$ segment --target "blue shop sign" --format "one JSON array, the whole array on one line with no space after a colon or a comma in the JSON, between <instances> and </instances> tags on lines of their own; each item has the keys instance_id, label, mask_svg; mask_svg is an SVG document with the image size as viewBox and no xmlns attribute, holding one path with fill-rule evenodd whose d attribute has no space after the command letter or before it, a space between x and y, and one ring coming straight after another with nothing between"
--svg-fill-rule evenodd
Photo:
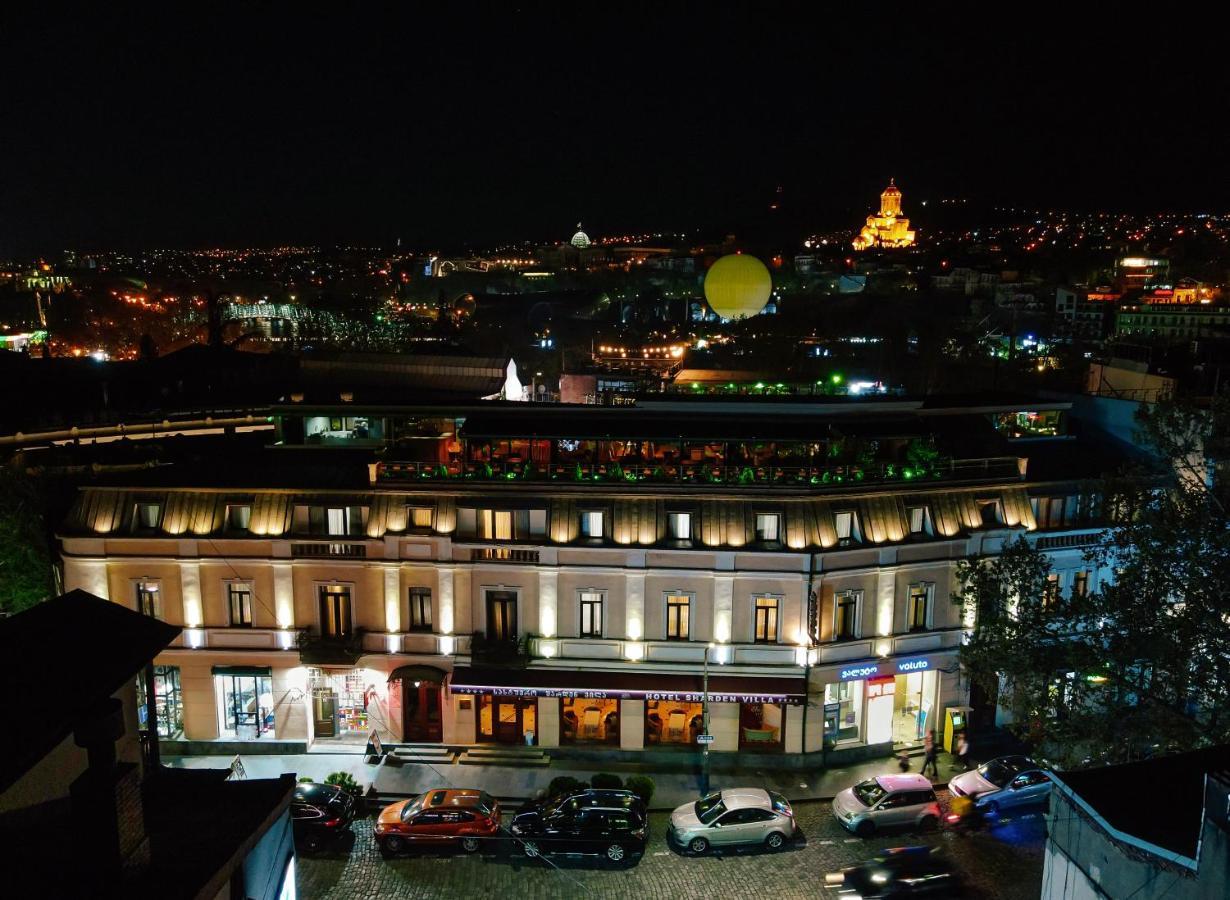
<instances>
[{"instance_id":1,"label":"blue shop sign","mask_svg":"<svg viewBox=\"0 0 1230 900\"><path fill-rule=\"evenodd\" d=\"M931 661L925 657L879 663L854 665L839 671L839 679L843 681L852 680L860 680L874 677L928 671L931 667Z\"/></svg>"},{"instance_id":2,"label":"blue shop sign","mask_svg":"<svg viewBox=\"0 0 1230 900\"><path fill-rule=\"evenodd\" d=\"M897 661L897 671L900 673L918 672L930 669L930 661L925 658L918 658L914 659Z\"/></svg>"},{"instance_id":3,"label":"blue shop sign","mask_svg":"<svg viewBox=\"0 0 1230 900\"><path fill-rule=\"evenodd\" d=\"M857 680L877 676L880 671L880 665L876 664L867 665L853 666L849 668L841 670L839 676L841 680Z\"/></svg>"}]
</instances>

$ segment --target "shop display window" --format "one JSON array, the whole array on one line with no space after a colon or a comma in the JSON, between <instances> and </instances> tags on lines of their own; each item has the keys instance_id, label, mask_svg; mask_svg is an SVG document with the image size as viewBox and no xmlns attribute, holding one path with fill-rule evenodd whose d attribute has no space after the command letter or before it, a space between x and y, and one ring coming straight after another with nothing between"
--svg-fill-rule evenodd
<instances>
[{"instance_id":1,"label":"shop display window","mask_svg":"<svg viewBox=\"0 0 1230 900\"><path fill-rule=\"evenodd\" d=\"M646 743L652 745L696 746L696 735L703 732L703 705L699 703L686 703L670 701L647 701L645 705L646 725L645 733Z\"/></svg>"},{"instance_id":2,"label":"shop display window","mask_svg":"<svg viewBox=\"0 0 1230 900\"><path fill-rule=\"evenodd\" d=\"M183 729L183 705L180 681L180 668L175 666L154 666L154 679L157 731L158 737L172 739L182 737ZM137 696L139 725L143 729L148 729L148 711L145 673L141 672L137 680Z\"/></svg>"},{"instance_id":3,"label":"shop display window","mask_svg":"<svg viewBox=\"0 0 1230 900\"><path fill-rule=\"evenodd\" d=\"M783 744L785 717L785 708L783 704L742 703L740 707L740 724L739 743L741 749L754 750L780 750Z\"/></svg>"},{"instance_id":4,"label":"shop display window","mask_svg":"<svg viewBox=\"0 0 1230 900\"><path fill-rule=\"evenodd\" d=\"M619 744L619 701L614 699L602 700L593 700L581 698L561 699L560 725L561 743L594 743Z\"/></svg>"},{"instance_id":5,"label":"shop display window","mask_svg":"<svg viewBox=\"0 0 1230 900\"><path fill-rule=\"evenodd\" d=\"M840 742L861 740L864 685L862 679L829 684L825 688L825 726L826 738Z\"/></svg>"}]
</instances>

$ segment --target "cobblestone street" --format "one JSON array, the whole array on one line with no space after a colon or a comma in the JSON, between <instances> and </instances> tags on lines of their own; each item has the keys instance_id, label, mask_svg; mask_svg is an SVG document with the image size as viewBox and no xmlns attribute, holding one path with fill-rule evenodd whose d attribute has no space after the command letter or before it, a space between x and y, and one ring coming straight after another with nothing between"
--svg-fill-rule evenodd
<instances>
[{"instance_id":1,"label":"cobblestone street","mask_svg":"<svg viewBox=\"0 0 1230 900\"><path fill-rule=\"evenodd\" d=\"M711 900L718 897L809 898L837 896L824 886L824 874L866 859L882 848L923 843L944 846L965 875L972 897L1032 900L1040 894L1044 837L1042 816L1036 812L1005 821L974 835L897 833L863 840L850 835L833 819L828 802L817 801L794 804L802 834L792 848L776 853L750 850L693 858L669 848L665 837L668 813L651 813L651 837L644 858L618 870L595 858L553 857L550 862L526 859L507 842L471 857L461 852L414 855L392 860L383 859L373 840L370 818L355 822L353 846L342 846L314 858L299 858L299 895L312 900L383 897L442 898L510 895L528 898L610 897L669 900Z\"/></svg>"}]
</instances>

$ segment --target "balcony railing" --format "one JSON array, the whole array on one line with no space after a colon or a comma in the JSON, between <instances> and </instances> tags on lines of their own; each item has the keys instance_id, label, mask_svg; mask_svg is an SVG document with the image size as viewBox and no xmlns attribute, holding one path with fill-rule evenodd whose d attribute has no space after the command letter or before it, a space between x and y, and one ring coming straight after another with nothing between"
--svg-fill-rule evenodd
<instances>
[{"instance_id":1,"label":"balcony railing","mask_svg":"<svg viewBox=\"0 0 1230 900\"><path fill-rule=\"evenodd\" d=\"M484 547L471 549L470 561L527 563L536 564L540 559L540 552L534 549L505 547Z\"/></svg>"},{"instance_id":2,"label":"balcony railing","mask_svg":"<svg viewBox=\"0 0 1230 900\"><path fill-rule=\"evenodd\" d=\"M1021 477L1019 457L991 457L987 458L942 460L923 468L893 463L874 463L866 465L757 465L699 461L641 464L601 463L554 463L541 466L531 462L498 462L464 465L415 462L381 462L376 477L381 482L442 481L597 483L689 484L724 486L786 487L821 486L832 487L865 483L914 483L935 480L959 480Z\"/></svg>"},{"instance_id":3,"label":"balcony railing","mask_svg":"<svg viewBox=\"0 0 1230 900\"><path fill-rule=\"evenodd\" d=\"M298 642L301 663L305 665L337 665L354 666L364 651L364 629L357 629L348 635L322 635L306 630L300 632Z\"/></svg>"},{"instance_id":4,"label":"balcony railing","mask_svg":"<svg viewBox=\"0 0 1230 900\"><path fill-rule=\"evenodd\" d=\"M291 553L293 557L363 558L367 556L367 548L365 542L329 541L327 542L296 542L291 544Z\"/></svg>"}]
</instances>

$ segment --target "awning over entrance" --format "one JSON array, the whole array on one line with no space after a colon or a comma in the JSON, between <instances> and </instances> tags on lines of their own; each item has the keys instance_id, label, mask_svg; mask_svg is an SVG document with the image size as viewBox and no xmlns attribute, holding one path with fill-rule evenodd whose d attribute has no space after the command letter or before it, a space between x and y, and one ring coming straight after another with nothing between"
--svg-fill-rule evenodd
<instances>
[{"instance_id":1,"label":"awning over entrance","mask_svg":"<svg viewBox=\"0 0 1230 900\"><path fill-rule=\"evenodd\" d=\"M497 696L659 700L679 702L702 702L704 695L702 674L691 674L545 669L486 669L459 667L452 673L451 692L462 694L492 694ZM790 705L803 705L807 698L804 678L711 675L708 680L708 701L719 703L786 703Z\"/></svg>"},{"instance_id":2,"label":"awning over entrance","mask_svg":"<svg viewBox=\"0 0 1230 900\"><path fill-rule=\"evenodd\" d=\"M428 682L436 684L442 684L447 674L444 670L435 667L423 665L408 665L397 668L388 676L388 682L398 681L421 682Z\"/></svg>"},{"instance_id":3,"label":"awning over entrance","mask_svg":"<svg viewBox=\"0 0 1230 900\"><path fill-rule=\"evenodd\" d=\"M271 677L272 673L272 667L248 666L230 666L214 665L211 670L213 675L244 676L250 676Z\"/></svg>"}]
</instances>

